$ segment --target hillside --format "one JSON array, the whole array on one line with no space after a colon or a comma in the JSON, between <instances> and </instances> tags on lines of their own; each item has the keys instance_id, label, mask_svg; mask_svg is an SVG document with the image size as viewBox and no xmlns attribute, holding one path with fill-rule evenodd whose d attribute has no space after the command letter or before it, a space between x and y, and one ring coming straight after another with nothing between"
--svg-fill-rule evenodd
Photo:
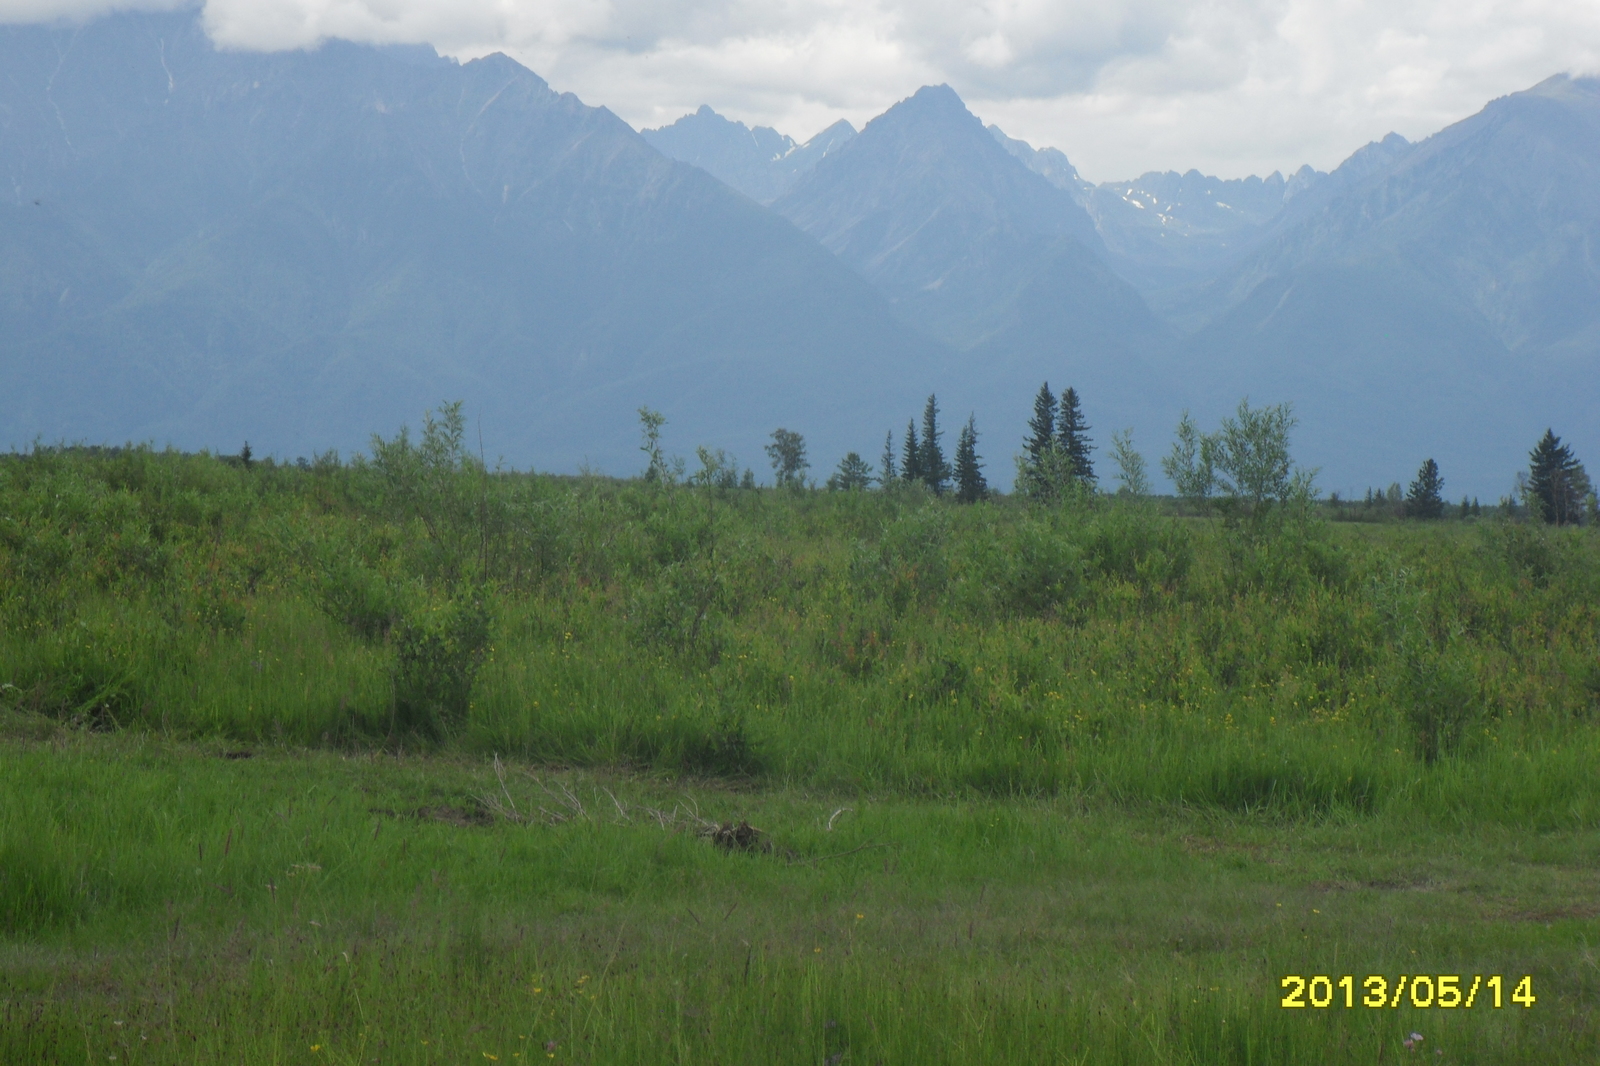
<instances>
[{"instance_id":1,"label":"hillside","mask_svg":"<svg viewBox=\"0 0 1600 1066\"><path fill-rule=\"evenodd\" d=\"M718 179L760 203L768 203L785 193L826 155L848 141L856 132L848 121L839 120L803 144L767 126L751 128L717 114L707 105L667 126L639 131L648 143L668 157L700 167Z\"/></svg>"},{"instance_id":2,"label":"hillside","mask_svg":"<svg viewBox=\"0 0 1600 1066\"><path fill-rule=\"evenodd\" d=\"M1573 436L1581 455L1600 447L1600 271L1591 248L1600 227L1600 81L1562 77L1507 97L1415 146L1387 142L1367 148L1273 222L1250 254L1188 297L1211 316L1186 344L1178 366L1207 368L1205 405L1219 408L1241 393L1294 398L1305 419L1305 445L1327 458L1334 487L1357 485L1358 472L1400 462L1397 450L1411 448L1410 466L1432 454L1462 492L1509 492L1511 470L1548 424Z\"/></svg>"},{"instance_id":3,"label":"hillside","mask_svg":"<svg viewBox=\"0 0 1600 1066\"><path fill-rule=\"evenodd\" d=\"M772 206L879 287L905 321L962 352L952 390L1020 438L1031 397L1041 380L1074 385L1090 399L1090 419L1109 419L1108 429L1137 422L1164 430L1179 406L1170 392L1140 370L1148 356L1171 346L1171 335L1131 285L1113 272L1091 218L1071 197L1004 150L948 86L925 87L869 123L854 139L829 156Z\"/></svg>"},{"instance_id":4,"label":"hillside","mask_svg":"<svg viewBox=\"0 0 1600 1066\"><path fill-rule=\"evenodd\" d=\"M881 409L911 406L942 351L897 323L884 299L811 239L695 168L667 160L607 110L587 106L501 55L459 65L425 49L385 50L332 42L315 51L263 55L214 50L191 14L107 17L79 29L0 29L4 165L15 192L0 209L0 301L8 337L0 351L0 442L138 439L292 455L362 446L371 427L398 426L443 399L464 399L490 451L518 464L570 470L584 460L618 471L637 469L635 407L648 403L669 417L668 441L681 453L700 443L727 447L759 469L760 444L775 425L797 424L821 451L870 447L855 427L878 424Z\"/></svg>"}]
</instances>

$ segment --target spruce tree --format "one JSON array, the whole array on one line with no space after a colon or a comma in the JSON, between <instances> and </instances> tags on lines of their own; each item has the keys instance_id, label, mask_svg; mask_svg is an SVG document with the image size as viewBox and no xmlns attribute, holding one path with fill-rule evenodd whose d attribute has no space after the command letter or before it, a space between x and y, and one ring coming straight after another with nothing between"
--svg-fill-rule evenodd
<instances>
[{"instance_id":1,"label":"spruce tree","mask_svg":"<svg viewBox=\"0 0 1600 1066\"><path fill-rule=\"evenodd\" d=\"M955 458L955 475L958 499L965 503L975 503L987 495L987 486L982 471L980 457L976 451L977 438L974 413L960 432Z\"/></svg>"},{"instance_id":2,"label":"spruce tree","mask_svg":"<svg viewBox=\"0 0 1600 1066\"><path fill-rule=\"evenodd\" d=\"M1459 518L1464 520L1470 517L1471 513L1471 505L1468 497L1464 495L1460 504L1459 511Z\"/></svg>"},{"instance_id":3,"label":"spruce tree","mask_svg":"<svg viewBox=\"0 0 1600 1066\"><path fill-rule=\"evenodd\" d=\"M1038 470L1042 454L1054 444L1055 430L1055 399L1046 381L1041 386L1034 403L1034 414L1028 425L1029 433L1025 441L1025 448L1031 469Z\"/></svg>"},{"instance_id":4,"label":"spruce tree","mask_svg":"<svg viewBox=\"0 0 1600 1066\"><path fill-rule=\"evenodd\" d=\"M885 445L881 459L880 484L886 487L896 478L897 474L892 435L892 430L886 433Z\"/></svg>"},{"instance_id":5,"label":"spruce tree","mask_svg":"<svg viewBox=\"0 0 1600 1066\"><path fill-rule=\"evenodd\" d=\"M1406 499L1405 510L1408 517L1424 519L1436 519L1442 515L1444 505L1441 494L1443 480L1434 459L1429 458L1420 466L1416 480L1411 483Z\"/></svg>"},{"instance_id":6,"label":"spruce tree","mask_svg":"<svg viewBox=\"0 0 1600 1066\"><path fill-rule=\"evenodd\" d=\"M844 457L826 483L826 487L831 491L855 491L868 489L872 479L871 467L858 453L851 451Z\"/></svg>"},{"instance_id":7,"label":"spruce tree","mask_svg":"<svg viewBox=\"0 0 1600 1066\"><path fill-rule=\"evenodd\" d=\"M1096 480L1089 454L1093 440L1086 434L1090 427L1085 421L1075 389L1070 387L1061 395L1056 425L1058 445L1067 458L1072 476L1091 485Z\"/></svg>"},{"instance_id":8,"label":"spruce tree","mask_svg":"<svg viewBox=\"0 0 1600 1066\"><path fill-rule=\"evenodd\" d=\"M908 426L903 447L900 476L907 482L914 482L920 480L922 476L921 462L922 455L914 420L910 420Z\"/></svg>"},{"instance_id":9,"label":"spruce tree","mask_svg":"<svg viewBox=\"0 0 1600 1066\"><path fill-rule=\"evenodd\" d=\"M1579 523L1590 485L1586 472L1569 447L1564 446L1549 428L1530 454L1529 499L1537 502L1547 523L1560 525Z\"/></svg>"},{"instance_id":10,"label":"spruce tree","mask_svg":"<svg viewBox=\"0 0 1600 1066\"><path fill-rule=\"evenodd\" d=\"M943 494L951 472L944 458L939 442L941 432L938 427L938 409L935 395L930 394L924 409L919 470L923 482L936 494Z\"/></svg>"}]
</instances>

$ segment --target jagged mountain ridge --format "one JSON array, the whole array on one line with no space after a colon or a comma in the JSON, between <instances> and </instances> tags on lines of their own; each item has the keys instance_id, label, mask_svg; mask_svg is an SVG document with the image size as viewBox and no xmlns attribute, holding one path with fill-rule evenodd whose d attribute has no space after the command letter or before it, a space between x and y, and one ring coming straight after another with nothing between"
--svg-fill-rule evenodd
<instances>
[{"instance_id":1,"label":"jagged mountain ridge","mask_svg":"<svg viewBox=\"0 0 1600 1066\"><path fill-rule=\"evenodd\" d=\"M1020 278L1038 269L1041 259L1072 249L1073 258L1094 262L1104 249L1088 215L1074 202L1001 149L948 86L925 87L875 119L855 138L825 159L772 206L884 290L909 319L962 348L989 338L996 326L996 309L1015 292Z\"/></svg>"},{"instance_id":2,"label":"jagged mountain ridge","mask_svg":"<svg viewBox=\"0 0 1600 1066\"><path fill-rule=\"evenodd\" d=\"M1074 192L1065 154L1040 150L1060 182L1032 170L947 89L920 92L813 165L777 206L815 240L699 169L671 163L604 109L588 107L499 56L458 67L428 51L329 45L314 53L216 54L190 15L125 15L81 28L0 29L0 158L11 196L0 195L0 428L8 445L32 439L153 439L290 452L356 445L450 396L479 405L489 448L520 464L634 470L632 410L643 402L667 411L673 447L730 446L749 463L776 424L804 430L820 467L846 448L867 451L936 389L953 419L975 408L998 482L1038 380L1077 385L1100 436L1130 424L1151 454L1185 405L1211 421L1247 393L1257 402L1294 401L1302 418L1301 454L1340 490L1405 478L1429 454L1442 462L1449 489L1496 497L1546 423L1594 461L1600 288L1591 247L1600 225L1595 81L1558 77L1413 146L1394 136L1368 146L1269 213L1276 183L1225 185L1188 173ZM1130 271L1093 199L1106 194L1195 249L1213 199L1236 209L1250 192L1248 235L1187 282L1162 288Z\"/></svg>"},{"instance_id":3,"label":"jagged mountain ridge","mask_svg":"<svg viewBox=\"0 0 1600 1066\"><path fill-rule=\"evenodd\" d=\"M1378 466L1398 445L1411 447L1411 467L1432 455L1460 490L1488 496L1508 493L1510 477L1537 436L1552 424L1587 455L1600 441L1600 267L1593 252L1600 222L1600 81L1561 76L1490 103L1482 111L1412 146L1379 142L1356 156L1267 230L1255 251L1206 285L1196 301L1214 308L1207 323L1184 344L1182 361L1217 367L1206 406L1219 406L1228 392L1274 390L1298 401L1309 446L1340 456L1334 487L1357 487L1353 472Z\"/></svg>"},{"instance_id":4,"label":"jagged mountain ridge","mask_svg":"<svg viewBox=\"0 0 1600 1066\"><path fill-rule=\"evenodd\" d=\"M1561 76L1490 103L1482 111L1413 146L1379 155L1371 145L1334 174L1345 184L1277 224L1269 245L1219 284L1235 299L1270 276L1284 274L1307 262L1333 259L1395 264L1422 273L1467 302L1488 322L1498 340L1512 350L1585 345L1600 337L1600 302L1586 298L1600 292L1600 270L1592 250L1600 219L1600 79Z\"/></svg>"},{"instance_id":5,"label":"jagged mountain ridge","mask_svg":"<svg viewBox=\"0 0 1600 1066\"><path fill-rule=\"evenodd\" d=\"M1113 267L1159 306L1168 291L1194 282L1249 247L1294 197L1316 186L1327 176L1305 165L1287 180L1277 171L1267 177L1225 180L1190 171L1148 172L1136 179L1095 184L1082 179L1065 155L1056 148L1037 149L991 125L987 129L1008 152L1074 198L1092 216Z\"/></svg>"},{"instance_id":6,"label":"jagged mountain ridge","mask_svg":"<svg viewBox=\"0 0 1600 1066\"><path fill-rule=\"evenodd\" d=\"M1599 150L1586 118L1593 81L1559 78L1489 105L1483 113L1416 145L1393 133L1356 151L1332 172L1225 181L1190 172L1151 173L1133 181L1090 185L1057 149L1036 149L989 127L994 142L1085 210L1100 240L1086 266L1109 266L1133 285L1180 336L1172 345L1143 338L1136 346L1185 404L1214 419L1248 393L1258 402L1292 401L1302 414L1302 437L1331 487L1347 490L1403 476L1428 453L1442 460L1454 487L1498 497L1542 417L1584 437L1583 426L1600 423L1594 393L1600 289L1589 248L1600 229L1600 213L1588 207ZM1052 324L1015 348L1046 356L1021 360L1020 367L1066 366L1081 381L1094 361L1061 358L1062 338L1095 321L1064 296L1085 288L1064 276L1032 288L1029 302L1008 297L1027 285L997 280L966 302L939 298L944 270L989 271L1027 258L988 254L981 226L960 239L964 253L923 238L921 226L968 210L941 167L959 171L957 156L981 154L965 141L936 166L905 168L888 159L799 208L793 202L824 177L820 168L777 206L880 286L909 320L1002 368L1012 364L986 345L1015 326L995 324L1022 302L1036 323L1053 314ZM1114 419L1136 414L1139 405L1118 394L1118 380L1092 376ZM1004 210L991 204L971 214L1030 218L1029 193ZM901 155L937 154L937 149L912 143ZM917 206L896 222L887 205ZM910 244L882 234L917 235Z\"/></svg>"},{"instance_id":7,"label":"jagged mountain ridge","mask_svg":"<svg viewBox=\"0 0 1600 1066\"><path fill-rule=\"evenodd\" d=\"M708 105L667 126L639 131L645 140L668 157L700 167L727 184L760 203L768 204L789 190L801 176L808 172L820 159L852 138L857 133L849 121L839 120L802 144L768 126L751 128L717 114Z\"/></svg>"},{"instance_id":8,"label":"jagged mountain ridge","mask_svg":"<svg viewBox=\"0 0 1600 1066\"><path fill-rule=\"evenodd\" d=\"M868 446L881 409L913 405L945 352L899 324L880 295L791 225L696 169L664 158L606 109L589 107L501 55L466 63L333 42L313 52L250 54L214 50L192 14L112 16L78 28L0 28L0 119L10 195L0 207L0 437L13 446L33 439L138 440L298 454L333 446L349 450L445 399L462 398L483 425L487 448L517 464L572 469L585 460L619 472L636 468L634 408L647 403L669 416L668 441L726 446L757 467L765 434L785 422L804 426L818 454Z\"/></svg>"},{"instance_id":9,"label":"jagged mountain ridge","mask_svg":"<svg viewBox=\"0 0 1600 1066\"><path fill-rule=\"evenodd\" d=\"M1073 384L1096 398L1094 417L1149 427L1162 420L1175 401L1163 384L1139 372L1151 354L1170 347L1174 338L1129 284L1112 271L1091 218L1071 197L1023 165L996 142L947 85L923 88L870 122L856 137L824 159L773 207L884 291L906 322L963 353L952 376L952 393L993 423L1022 427L1032 395L1042 380Z\"/></svg>"}]
</instances>

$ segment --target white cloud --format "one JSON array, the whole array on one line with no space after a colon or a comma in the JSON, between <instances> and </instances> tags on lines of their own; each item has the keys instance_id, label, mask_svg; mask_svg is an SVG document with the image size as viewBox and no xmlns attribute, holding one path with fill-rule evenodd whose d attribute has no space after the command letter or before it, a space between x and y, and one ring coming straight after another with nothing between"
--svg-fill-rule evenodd
<instances>
[{"instance_id":1,"label":"white cloud","mask_svg":"<svg viewBox=\"0 0 1600 1066\"><path fill-rule=\"evenodd\" d=\"M189 0L0 0L0 23L34 23L60 21L76 22L117 11L169 11L197 5Z\"/></svg>"},{"instance_id":2,"label":"white cloud","mask_svg":"<svg viewBox=\"0 0 1600 1066\"><path fill-rule=\"evenodd\" d=\"M205 0L206 27L223 46L273 49L311 46L330 36L377 42L426 42L461 58L505 50L562 88L642 126L667 122L703 103L747 122L771 125L802 138L842 116L860 124L925 83L948 81L983 118L1033 142L1060 147L1093 179L1120 178L1151 169L1195 167L1229 177L1310 163L1326 170L1358 146L1393 129L1417 138L1555 72L1600 70L1600 3L1586 0L1049 0L790 0L781 4L751 0ZM107 10L180 6L163 0L0 0L0 21L82 19Z\"/></svg>"}]
</instances>

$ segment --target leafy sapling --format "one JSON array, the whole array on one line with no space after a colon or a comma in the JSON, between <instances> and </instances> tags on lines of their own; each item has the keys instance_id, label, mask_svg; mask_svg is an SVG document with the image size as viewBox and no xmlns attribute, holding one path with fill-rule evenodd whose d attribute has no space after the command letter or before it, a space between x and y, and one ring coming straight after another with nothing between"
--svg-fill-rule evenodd
<instances>
[{"instance_id":1,"label":"leafy sapling","mask_svg":"<svg viewBox=\"0 0 1600 1066\"><path fill-rule=\"evenodd\" d=\"M1117 467L1118 495L1138 499L1150 495L1150 486L1146 470L1146 460L1134 447L1131 428L1112 434L1112 457Z\"/></svg>"},{"instance_id":2,"label":"leafy sapling","mask_svg":"<svg viewBox=\"0 0 1600 1066\"><path fill-rule=\"evenodd\" d=\"M801 434L782 428L773 431L771 442L764 448L771 462L778 486L782 488L803 488L805 483L803 472L809 467L804 440Z\"/></svg>"}]
</instances>

